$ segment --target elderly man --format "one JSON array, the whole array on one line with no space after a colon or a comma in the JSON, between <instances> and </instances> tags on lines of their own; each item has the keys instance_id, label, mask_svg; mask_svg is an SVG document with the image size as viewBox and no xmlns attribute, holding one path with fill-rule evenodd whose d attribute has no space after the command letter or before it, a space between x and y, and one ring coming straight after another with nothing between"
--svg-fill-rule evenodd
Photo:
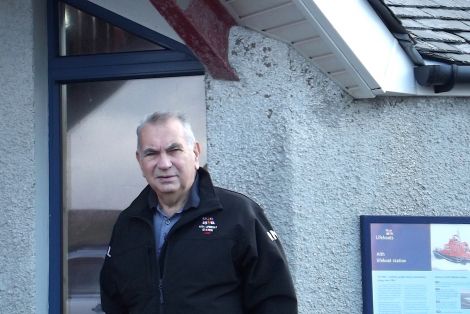
<instances>
[{"instance_id":1,"label":"elderly man","mask_svg":"<svg viewBox=\"0 0 470 314\"><path fill-rule=\"evenodd\" d=\"M101 290L102 308L107 313L169 314L297 314L297 304L294 288L283 251L277 236L260 207L250 199L240 194L213 186L209 175L199 164L200 146L195 140L191 127L181 115L170 113L153 113L137 128L138 144L136 157L148 185L126 210L122 212L115 224L109 247L101 273Z\"/></svg>"}]
</instances>

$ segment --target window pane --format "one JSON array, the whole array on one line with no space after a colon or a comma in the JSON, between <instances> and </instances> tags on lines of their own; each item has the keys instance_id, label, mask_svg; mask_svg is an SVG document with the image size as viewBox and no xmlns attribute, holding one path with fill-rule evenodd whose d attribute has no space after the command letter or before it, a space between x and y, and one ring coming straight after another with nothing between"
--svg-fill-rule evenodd
<instances>
[{"instance_id":1,"label":"window pane","mask_svg":"<svg viewBox=\"0 0 470 314\"><path fill-rule=\"evenodd\" d=\"M60 31L59 39L61 56L106 53L112 53L136 51L157 50L165 49L158 45L136 36L125 31L118 27L112 25L73 7L59 1Z\"/></svg>"},{"instance_id":2,"label":"window pane","mask_svg":"<svg viewBox=\"0 0 470 314\"><path fill-rule=\"evenodd\" d=\"M136 141L135 129L146 114L156 111L177 111L185 113L193 126L196 137L200 140L203 151L201 158L202 165L206 164L206 133L204 80L203 76L113 81L66 84L61 86L62 123L63 127L64 203L63 207L64 267L63 282L65 313L72 314L96 313L99 309L99 273L106 251L112 227L120 211L128 206L146 184L135 157Z\"/></svg>"}]
</instances>

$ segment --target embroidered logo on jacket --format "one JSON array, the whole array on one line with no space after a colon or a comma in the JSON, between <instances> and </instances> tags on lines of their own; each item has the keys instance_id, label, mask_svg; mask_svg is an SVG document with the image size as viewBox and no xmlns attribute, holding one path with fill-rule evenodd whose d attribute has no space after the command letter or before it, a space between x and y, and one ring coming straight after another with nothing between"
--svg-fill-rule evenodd
<instances>
[{"instance_id":1,"label":"embroidered logo on jacket","mask_svg":"<svg viewBox=\"0 0 470 314\"><path fill-rule=\"evenodd\" d=\"M203 217L200 226L199 224L199 229L201 230L203 234L207 235L211 235L218 227L213 217Z\"/></svg>"}]
</instances>

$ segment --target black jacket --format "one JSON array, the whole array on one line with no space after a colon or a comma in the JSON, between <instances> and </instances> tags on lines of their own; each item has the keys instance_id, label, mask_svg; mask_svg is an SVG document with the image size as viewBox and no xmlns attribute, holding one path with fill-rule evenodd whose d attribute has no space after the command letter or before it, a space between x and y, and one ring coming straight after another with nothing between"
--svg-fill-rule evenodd
<instances>
[{"instance_id":1,"label":"black jacket","mask_svg":"<svg viewBox=\"0 0 470 314\"><path fill-rule=\"evenodd\" d=\"M156 258L153 228L153 213L148 204L148 193L152 190L148 185L128 208L121 213L114 227L110 245L101 273L101 296L103 310L107 313L168 314L297 314L297 303L293 285L281 244L260 207L251 200L240 194L213 186L208 173L199 169L199 191L201 200L199 207L186 210L168 234L159 259Z\"/></svg>"}]
</instances>

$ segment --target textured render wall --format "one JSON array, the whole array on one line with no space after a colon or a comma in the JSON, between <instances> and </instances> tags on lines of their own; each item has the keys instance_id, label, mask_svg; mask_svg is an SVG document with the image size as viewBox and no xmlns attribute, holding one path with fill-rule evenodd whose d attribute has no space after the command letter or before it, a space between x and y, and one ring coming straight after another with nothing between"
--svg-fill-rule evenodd
<instances>
[{"instance_id":1,"label":"textured render wall","mask_svg":"<svg viewBox=\"0 0 470 314\"><path fill-rule=\"evenodd\" d=\"M242 28L233 28L231 34L230 61L240 77L240 82L217 81L207 76L208 163L214 179L218 184L247 194L262 204L282 238L294 275L300 303L300 313L362 313L359 219L360 214L421 215L470 215L470 98L379 98L371 100L353 100L324 75L284 44Z\"/></svg>"},{"instance_id":2,"label":"textured render wall","mask_svg":"<svg viewBox=\"0 0 470 314\"><path fill-rule=\"evenodd\" d=\"M35 174L35 121L33 67L33 14L32 1L0 0L0 36L1 40L0 51L0 165L1 172L0 186L0 301L2 313L40 313L36 308L36 266L35 237L36 211L35 204L37 183Z\"/></svg>"}]
</instances>

